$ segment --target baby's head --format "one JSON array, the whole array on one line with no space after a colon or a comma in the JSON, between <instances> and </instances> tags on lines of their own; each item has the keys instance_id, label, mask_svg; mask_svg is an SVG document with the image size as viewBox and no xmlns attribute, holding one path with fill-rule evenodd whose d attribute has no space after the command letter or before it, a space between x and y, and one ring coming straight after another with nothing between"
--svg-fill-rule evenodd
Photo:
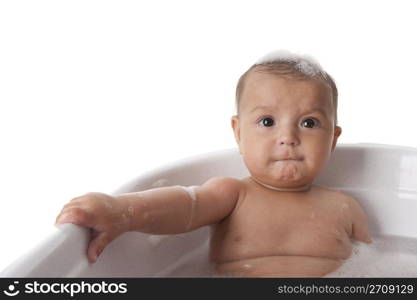
<instances>
[{"instance_id":1,"label":"baby's head","mask_svg":"<svg viewBox=\"0 0 417 300\"><path fill-rule=\"evenodd\" d=\"M337 125L337 88L332 78L312 59L304 56L300 56L285 52L275 52L263 58L242 75L237 85L236 96L237 115L232 117L232 125L237 143L246 165L253 179L259 182L276 188L289 189L296 189L309 186L325 165L336 145L337 139L341 133L341 128Z\"/></svg>"}]
</instances>

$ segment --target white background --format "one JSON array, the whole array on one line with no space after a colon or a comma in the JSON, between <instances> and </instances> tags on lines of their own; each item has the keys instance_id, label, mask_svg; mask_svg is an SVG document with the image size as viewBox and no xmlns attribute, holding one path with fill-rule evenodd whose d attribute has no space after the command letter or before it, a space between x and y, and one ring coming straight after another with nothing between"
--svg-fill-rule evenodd
<instances>
[{"instance_id":1,"label":"white background","mask_svg":"<svg viewBox=\"0 0 417 300\"><path fill-rule=\"evenodd\" d=\"M417 22L411 1L179 1L0 1L0 185L1 189L0 208L0 270L41 240L51 227L62 206L73 197L91 191L111 192L124 183L146 171L187 156L236 146L229 121L234 111L234 89L239 76L261 56L277 48L313 55L337 81L340 93L339 120L344 131L339 141L343 143L381 143L417 147L415 105L417 101L416 78L417 63L415 37Z\"/></svg>"}]
</instances>

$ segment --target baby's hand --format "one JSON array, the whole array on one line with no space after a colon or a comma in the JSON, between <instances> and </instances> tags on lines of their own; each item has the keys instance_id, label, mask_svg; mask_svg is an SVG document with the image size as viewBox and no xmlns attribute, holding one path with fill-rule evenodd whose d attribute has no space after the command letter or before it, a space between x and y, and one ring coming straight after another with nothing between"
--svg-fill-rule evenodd
<instances>
[{"instance_id":1,"label":"baby's hand","mask_svg":"<svg viewBox=\"0 0 417 300\"><path fill-rule=\"evenodd\" d=\"M88 193L88 194L72 199L69 203L65 205L61 212L56 219L56 224L71 223L90 228L92 229L92 237L87 251L87 255L90 263L94 263L103 250L110 242L123 233L129 230L129 220L122 202L115 198L109 195L101 193Z\"/></svg>"}]
</instances>

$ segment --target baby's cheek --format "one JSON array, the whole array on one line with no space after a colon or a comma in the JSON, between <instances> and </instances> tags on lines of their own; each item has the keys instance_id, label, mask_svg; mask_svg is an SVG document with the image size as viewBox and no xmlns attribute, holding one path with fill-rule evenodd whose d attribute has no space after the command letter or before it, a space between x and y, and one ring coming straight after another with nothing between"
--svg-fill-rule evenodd
<instances>
[{"instance_id":1,"label":"baby's cheek","mask_svg":"<svg viewBox=\"0 0 417 300\"><path fill-rule=\"evenodd\" d=\"M254 171L260 171L266 167L264 159L264 157L258 153L247 153L244 157L245 162L246 164L249 168L250 169Z\"/></svg>"},{"instance_id":2,"label":"baby's cheek","mask_svg":"<svg viewBox=\"0 0 417 300\"><path fill-rule=\"evenodd\" d=\"M319 153L306 160L306 166L310 173L311 173L315 176L325 167L328 162L330 157L330 153Z\"/></svg>"}]
</instances>

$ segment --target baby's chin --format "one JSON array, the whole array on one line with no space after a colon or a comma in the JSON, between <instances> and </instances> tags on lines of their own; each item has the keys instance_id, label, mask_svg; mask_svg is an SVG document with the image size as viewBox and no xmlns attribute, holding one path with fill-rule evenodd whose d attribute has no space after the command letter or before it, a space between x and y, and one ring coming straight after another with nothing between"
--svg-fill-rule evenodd
<instances>
[{"instance_id":1,"label":"baby's chin","mask_svg":"<svg viewBox=\"0 0 417 300\"><path fill-rule=\"evenodd\" d=\"M309 181L305 182L297 181L291 181L275 180L277 181L273 181L269 184L267 182L267 184L277 188L282 189L295 189L310 185L311 185L311 182Z\"/></svg>"},{"instance_id":2,"label":"baby's chin","mask_svg":"<svg viewBox=\"0 0 417 300\"><path fill-rule=\"evenodd\" d=\"M259 174L255 174L251 173L252 177L257 180L265 184L279 188L295 188L305 186L311 184L314 178L308 174L303 173L298 170L295 171L287 168L283 168L279 170L272 170L271 172Z\"/></svg>"},{"instance_id":3,"label":"baby's chin","mask_svg":"<svg viewBox=\"0 0 417 300\"><path fill-rule=\"evenodd\" d=\"M301 161L277 161L272 164L270 171L270 176L273 181L291 185L298 184L306 180L307 176L308 177L304 169L305 169Z\"/></svg>"}]
</instances>

